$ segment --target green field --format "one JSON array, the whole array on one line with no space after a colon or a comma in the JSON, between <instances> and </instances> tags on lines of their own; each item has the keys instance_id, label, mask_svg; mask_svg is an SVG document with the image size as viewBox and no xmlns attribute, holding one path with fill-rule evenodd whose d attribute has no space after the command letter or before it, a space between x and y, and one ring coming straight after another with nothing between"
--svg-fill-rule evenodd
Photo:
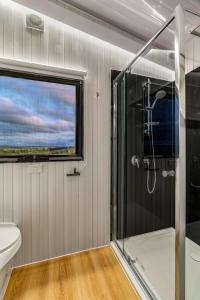
<instances>
[{"instance_id":1,"label":"green field","mask_svg":"<svg viewBox=\"0 0 200 300\"><path fill-rule=\"evenodd\" d=\"M75 155L75 148L73 147L61 148L57 148L39 147L0 147L0 156L9 156L28 155Z\"/></svg>"}]
</instances>

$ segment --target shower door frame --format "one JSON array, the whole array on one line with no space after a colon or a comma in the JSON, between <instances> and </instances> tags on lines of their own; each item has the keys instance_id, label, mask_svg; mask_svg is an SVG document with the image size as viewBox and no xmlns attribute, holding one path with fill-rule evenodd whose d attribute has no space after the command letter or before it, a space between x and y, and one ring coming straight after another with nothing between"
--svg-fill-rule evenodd
<instances>
[{"instance_id":1,"label":"shower door frame","mask_svg":"<svg viewBox=\"0 0 200 300\"><path fill-rule=\"evenodd\" d=\"M176 94L179 100L179 158L176 159L175 199L175 276L175 300L185 300L185 233L186 199L186 144L185 105L185 21L184 8L179 4L175 9L171 16L160 29L138 53L123 71L117 76L113 82L113 100L112 123L112 177L111 175L112 181L111 183L112 187L111 191L112 205L112 239L118 247L117 238L117 96L118 82L147 49L164 30L175 20L175 68L175 80ZM144 280L134 267L132 268L134 273L142 287L146 288L146 292L149 294L150 290Z\"/></svg>"}]
</instances>

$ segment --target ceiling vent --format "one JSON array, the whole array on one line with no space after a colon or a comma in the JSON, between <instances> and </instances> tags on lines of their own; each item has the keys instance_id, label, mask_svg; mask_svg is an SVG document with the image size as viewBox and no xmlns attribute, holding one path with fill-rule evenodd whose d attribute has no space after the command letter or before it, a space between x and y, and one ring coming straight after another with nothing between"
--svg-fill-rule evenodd
<instances>
[{"instance_id":1,"label":"ceiling vent","mask_svg":"<svg viewBox=\"0 0 200 300\"><path fill-rule=\"evenodd\" d=\"M34 14L29 14L27 15L26 16L26 27L30 29L41 31L43 32L44 30L44 23L43 19L39 16Z\"/></svg>"}]
</instances>

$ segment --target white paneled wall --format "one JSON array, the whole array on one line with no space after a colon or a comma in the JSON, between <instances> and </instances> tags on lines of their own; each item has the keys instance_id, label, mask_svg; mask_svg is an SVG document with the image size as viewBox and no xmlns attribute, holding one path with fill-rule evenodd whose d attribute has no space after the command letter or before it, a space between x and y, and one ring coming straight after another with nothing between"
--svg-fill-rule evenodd
<instances>
[{"instance_id":1,"label":"white paneled wall","mask_svg":"<svg viewBox=\"0 0 200 300\"><path fill-rule=\"evenodd\" d=\"M110 237L110 110L111 88L110 69L115 68L120 69L128 63L133 56L129 53L50 19L45 17L45 33L32 31L25 28L25 14L30 11L14 3L0 0L0 56L70 68L88 70L85 86L85 152L85 162L58 162L42 163L42 173L29 173L29 164L0 164L0 221L15 221L22 231L22 246L17 257L17 264L22 264L72 252L109 243ZM71 172L75 166L80 170L82 176L73 178L67 177L66 173ZM95 95L98 90L99 98Z\"/></svg>"},{"instance_id":2,"label":"white paneled wall","mask_svg":"<svg viewBox=\"0 0 200 300\"><path fill-rule=\"evenodd\" d=\"M111 112L111 69L123 69L134 55L121 49L57 22L45 16L45 32L42 33L25 29L25 15L31 11L11 1L0 0L0 56L25 60L26 61L47 64L69 68L82 69L88 72L85 84L84 114L85 122L84 146L85 160L80 162L58 162L42 163L42 173L29 173L29 164L0 164L0 221L8 222L12 221L17 223L22 233L22 246L17 257L16 264L22 264L110 243L110 134ZM150 69L161 78L167 78L163 70L154 64ZM72 171L75 166L80 171L82 176L73 178L67 177L67 173Z\"/></svg>"},{"instance_id":3,"label":"white paneled wall","mask_svg":"<svg viewBox=\"0 0 200 300\"><path fill-rule=\"evenodd\" d=\"M186 64L185 69L186 67L186 73L188 73L197 68L200 67L200 50L199 52L200 46L200 37L198 37L193 35L189 35L187 36L186 45Z\"/></svg>"}]
</instances>

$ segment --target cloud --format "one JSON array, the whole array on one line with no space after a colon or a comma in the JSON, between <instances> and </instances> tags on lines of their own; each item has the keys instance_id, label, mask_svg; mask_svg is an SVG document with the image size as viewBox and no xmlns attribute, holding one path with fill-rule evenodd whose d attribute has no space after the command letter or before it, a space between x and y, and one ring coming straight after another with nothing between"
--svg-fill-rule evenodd
<instances>
[{"instance_id":1,"label":"cloud","mask_svg":"<svg viewBox=\"0 0 200 300\"><path fill-rule=\"evenodd\" d=\"M49 107L48 108L46 104L45 106L41 106L39 109L39 113L42 114L50 116L48 117L56 118L67 121L74 122L75 120L75 109L66 108L65 110L56 110L52 108Z\"/></svg>"},{"instance_id":2,"label":"cloud","mask_svg":"<svg viewBox=\"0 0 200 300\"><path fill-rule=\"evenodd\" d=\"M57 146L75 146L75 120L76 116L75 93L75 87L65 85L50 83L29 80L27 85L27 80L3 76L0 76L0 126L2 135L0 139L0 145L35 146L45 145L50 147Z\"/></svg>"},{"instance_id":3,"label":"cloud","mask_svg":"<svg viewBox=\"0 0 200 300\"><path fill-rule=\"evenodd\" d=\"M76 90L75 86L69 85L59 84L42 82L42 84L41 86L47 90L49 94L49 97L55 100L66 104L67 103L73 105L75 104L76 96Z\"/></svg>"},{"instance_id":4,"label":"cloud","mask_svg":"<svg viewBox=\"0 0 200 300\"><path fill-rule=\"evenodd\" d=\"M64 104L75 105L76 99L76 89L74 85L54 83L52 82L38 81L27 79L17 78L5 76L1 76L3 77L0 77L0 86L2 83L3 87L8 89L8 91L10 91L12 86L12 92L14 92L17 96L17 94L22 96L25 98L29 98L33 96L34 95L39 95L40 97L52 99L54 101L64 103Z\"/></svg>"},{"instance_id":5,"label":"cloud","mask_svg":"<svg viewBox=\"0 0 200 300\"><path fill-rule=\"evenodd\" d=\"M51 120L46 119L34 114L28 109L19 107L19 106L14 103L11 99L4 97L0 97L0 121L5 123L23 125L30 127L33 131L34 130L45 132L49 132L66 131L72 129L75 125L71 122L70 122L63 120L58 120L55 122Z\"/></svg>"}]
</instances>

